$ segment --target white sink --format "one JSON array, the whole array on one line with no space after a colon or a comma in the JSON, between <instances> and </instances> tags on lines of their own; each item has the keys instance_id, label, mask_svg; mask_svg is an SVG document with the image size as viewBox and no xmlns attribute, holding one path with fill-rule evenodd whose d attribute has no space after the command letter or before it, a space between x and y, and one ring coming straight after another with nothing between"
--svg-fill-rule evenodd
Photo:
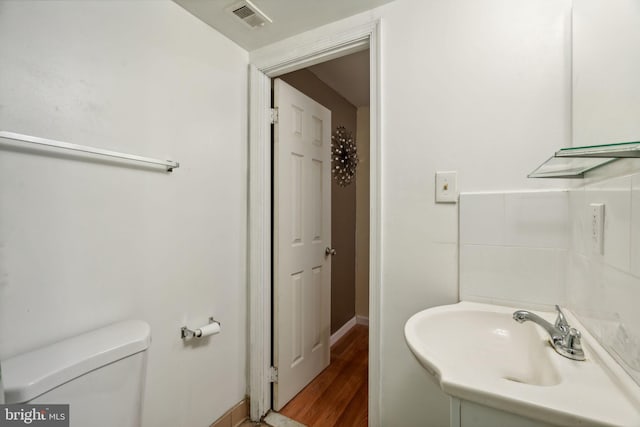
<instances>
[{"instance_id":1,"label":"white sink","mask_svg":"<svg viewBox=\"0 0 640 427\"><path fill-rule=\"evenodd\" d=\"M550 345L547 332L532 322L518 323L512 319L512 313L521 307L506 307L461 301L457 304L427 309L412 316L405 325L405 338L410 348L422 365L439 383L443 391L449 395L552 424L571 426L640 426L640 389L586 331L570 313L565 311L570 324L582 332L587 361L574 361L557 354ZM553 323L555 313L537 312L540 316Z\"/></svg>"}]
</instances>

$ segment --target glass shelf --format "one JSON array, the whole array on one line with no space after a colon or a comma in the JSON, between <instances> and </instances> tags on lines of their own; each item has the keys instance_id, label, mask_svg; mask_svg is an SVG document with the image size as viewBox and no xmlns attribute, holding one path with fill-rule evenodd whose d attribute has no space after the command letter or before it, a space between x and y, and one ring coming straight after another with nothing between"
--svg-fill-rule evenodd
<instances>
[{"instance_id":1,"label":"glass shelf","mask_svg":"<svg viewBox=\"0 0 640 427\"><path fill-rule=\"evenodd\" d=\"M558 151L549 159L527 176L530 178L584 178L585 173L616 160L620 158L640 158L640 142L628 142L624 143L564 148Z\"/></svg>"}]
</instances>

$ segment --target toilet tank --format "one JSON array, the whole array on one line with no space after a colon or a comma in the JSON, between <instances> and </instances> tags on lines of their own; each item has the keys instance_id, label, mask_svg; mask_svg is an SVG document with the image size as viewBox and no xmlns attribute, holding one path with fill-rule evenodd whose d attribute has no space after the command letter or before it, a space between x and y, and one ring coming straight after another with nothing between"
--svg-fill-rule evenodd
<instances>
[{"instance_id":1,"label":"toilet tank","mask_svg":"<svg viewBox=\"0 0 640 427\"><path fill-rule=\"evenodd\" d=\"M131 320L114 324L2 361L2 370L6 404L69 404L70 427L140 427L144 383L146 367L146 351L150 343L150 326L143 321Z\"/></svg>"}]
</instances>

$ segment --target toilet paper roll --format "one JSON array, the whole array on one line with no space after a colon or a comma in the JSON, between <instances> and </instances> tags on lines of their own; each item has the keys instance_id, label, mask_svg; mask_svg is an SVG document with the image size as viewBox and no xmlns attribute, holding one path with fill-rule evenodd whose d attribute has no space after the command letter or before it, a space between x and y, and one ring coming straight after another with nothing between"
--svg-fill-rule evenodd
<instances>
[{"instance_id":1,"label":"toilet paper roll","mask_svg":"<svg viewBox=\"0 0 640 427\"><path fill-rule=\"evenodd\" d=\"M195 336L196 338L200 338L212 335L217 334L220 332L220 323L216 322L207 325L200 328L195 331Z\"/></svg>"}]
</instances>

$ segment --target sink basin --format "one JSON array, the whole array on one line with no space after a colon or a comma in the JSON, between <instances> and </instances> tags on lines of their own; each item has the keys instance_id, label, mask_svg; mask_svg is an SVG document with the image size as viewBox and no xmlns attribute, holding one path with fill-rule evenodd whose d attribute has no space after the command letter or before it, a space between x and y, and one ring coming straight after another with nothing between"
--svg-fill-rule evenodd
<instances>
[{"instance_id":1,"label":"sink basin","mask_svg":"<svg viewBox=\"0 0 640 427\"><path fill-rule=\"evenodd\" d=\"M420 337L418 341L408 341L410 346L425 367L438 377L444 369L458 370L457 374L477 375L489 378L500 378L521 383L543 386L554 385L560 383L560 376L550 359L556 355L548 351L549 346L544 337L533 323L519 324L503 313L471 309L457 312L453 317L451 310L435 312L422 312L421 321L412 321L413 332ZM430 343L441 342L434 348Z\"/></svg>"},{"instance_id":2,"label":"sink basin","mask_svg":"<svg viewBox=\"0 0 640 427\"><path fill-rule=\"evenodd\" d=\"M413 315L405 324L405 336L408 346L422 365L449 395L552 424L571 426L640 426L640 389L597 343L570 313L566 313L570 324L582 332L587 361L574 361L561 356L553 350L543 329L532 322L518 323L512 319L512 313L521 307L507 307L469 302L461 302L453 305L431 308ZM555 313L536 312L551 323L555 320Z\"/></svg>"}]
</instances>

